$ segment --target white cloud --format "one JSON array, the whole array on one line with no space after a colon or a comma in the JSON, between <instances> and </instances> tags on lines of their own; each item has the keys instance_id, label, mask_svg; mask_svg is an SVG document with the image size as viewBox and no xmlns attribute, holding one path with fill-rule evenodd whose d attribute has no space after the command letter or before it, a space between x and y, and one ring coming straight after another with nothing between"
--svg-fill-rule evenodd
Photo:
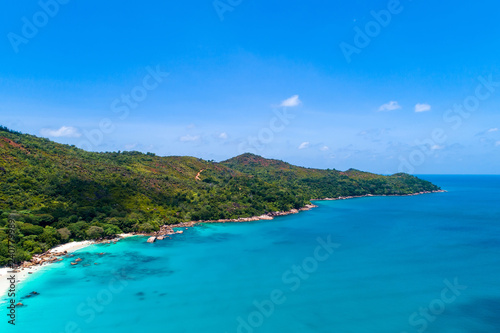
<instances>
[{"instance_id":1,"label":"white cloud","mask_svg":"<svg viewBox=\"0 0 500 333\"><path fill-rule=\"evenodd\" d=\"M487 140L484 138L488 136L488 134L498 132L499 130L499 128L491 128L487 130L485 130L476 134L475 136L480 137L484 137L480 140Z\"/></svg>"},{"instance_id":2,"label":"white cloud","mask_svg":"<svg viewBox=\"0 0 500 333\"><path fill-rule=\"evenodd\" d=\"M186 135L181 137L178 139L182 142L189 142L198 141L200 138L200 136L198 136Z\"/></svg>"},{"instance_id":3,"label":"white cloud","mask_svg":"<svg viewBox=\"0 0 500 333\"><path fill-rule=\"evenodd\" d=\"M219 138L224 140L228 138L228 137L227 133L223 132L219 134Z\"/></svg>"},{"instance_id":4,"label":"white cloud","mask_svg":"<svg viewBox=\"0 0 500 333\"><path fill-rule=\"evenodd\" d=\"M325 145L326 146L321 147L320 150L323 151L328 151L330 148L329 147Z\"/></svg>"},{"instance_id":5,"label":"white cloud","mask_svg":"<svg viewBox=\"0 0 500 333\"><path fill-rule=\"evenodd\" d=\"M310 146L310 142L304 142L300 144L298 148L299 149L305 149L309 147Z\"/></svg>"},{"instance_id":6,"label":"white cloud","mask_svg":"<svg viewBox=\"0 0 500 333\"><path fill-rule=\"evenodd\" d=\"M299 95L295 95L281 102L280 106L283 107L295 107L301 104L302 103L299 98Z\"/></svg>"},{"instance_id":7,"label":"white cloud","mask_svg":"<svg viewBox=\"0 0 500 333\"><path fill-rule=\"evenodd\" d=\"M77 138L81 136L81 134L78 130L77 128L68 126L62 126L62 127L56 130L45 128L40 130L41 134L41 135L49 137L60 137Z\"/></svg>"},{"instance_id":8,"label":"white cloud","mask_svg":"<svg viewBox=\"0 0 500 333\"><path fill-rule=\"evenodd\" d=\"M397 101L391 101L388 103L384 104L379 107L379 111L391 111L399 109L401 109L401 107Z\"/></svg>"},{"instance_id":9,"label":"white cloud","mask_svg":"<svg viewBox=\"0 0 500 333\"><path fill-rule=\"evenodd\" d=\"M430 111L431 109L431 105L424 103L423 104L417 103L415 106L415 112L423 112Z\"/></svg>"},{"instance_id":10,"label":"white cloud","mask_svg":"<svg viewBox=\"0 0 500 333\"><path fill-rule=\"evenodd\" d=\"M444 146L438 145L434 145L430 148L433 150L441 150L445 148Z\"/></svg>"},{"instance_id":11,"label":"white cloud","mask_svg":"<svg viewBox=\"0 0 500 333\"><path fill-rule=\"evenodd\" d=\"M495 144L495 146L500 146L500 141L497 141Z\"/></svg>"},{"instance_id":12,"label":"white cloud","mask_svg":"<svg viewBox=\"0 0 500 333\"><path fill-rule=\"evenodd\" d=\"M135 144L128 144L123 147L127 150L130 150L135 148L137 147L137 143L133 143Z\"/></svg>"}]
</instances>

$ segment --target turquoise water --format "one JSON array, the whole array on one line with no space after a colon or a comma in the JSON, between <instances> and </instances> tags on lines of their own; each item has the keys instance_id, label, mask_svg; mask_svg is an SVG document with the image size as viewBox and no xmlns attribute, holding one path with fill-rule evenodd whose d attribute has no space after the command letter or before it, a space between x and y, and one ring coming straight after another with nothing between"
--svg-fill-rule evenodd
<instances>
[{"instance_id":1,"label":"turquoise water","mask_svg":"<svg viewBox=\"0 0 500 333\"><path fill-rule=\"evenodd\" d=\"M320 208L270 221L241 224L210 224L189 229L170 240L149 244L139 237L124 240L115 245L97 245L80 250L77 255L84 259L80 265L71 268L69 259L54 265L20 285L22 296L36 289L41 295L22 300L27 306L17 309L16 328L8 326L3 303L1 310L1 332L138 332L151 329L158 332L305 332L401 333L422 332L458 333L463 332L500 332L500 176L422 176L450 192L410 197L376 197L339 201L317 202Z\"/></svg>"}]
</instances>

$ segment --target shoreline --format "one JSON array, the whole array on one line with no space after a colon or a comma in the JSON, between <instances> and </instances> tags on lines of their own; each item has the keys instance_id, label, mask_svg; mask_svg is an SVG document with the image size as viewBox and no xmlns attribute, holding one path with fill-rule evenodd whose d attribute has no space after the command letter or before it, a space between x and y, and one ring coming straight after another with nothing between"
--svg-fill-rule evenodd
<instances>
[{"instance_id":1,"label":"shoreline","mask_svg":"<svg viewBox=\"0 0 500 333\"><path fill-rule=\"evenodd\" d=\"M136 235L149 236L147 243L153 243L158 240L160 241L170 237L171 235L184 233L181 231L175 231L174 228L184 228L186 229L195 225L205 223L240 223L260 221L268 220L272 220L276 217L291 215L310 210L319 206L312 203L305 206L299 209L292 209L288 211L284 211L272 212L262 215L243 218L231 219L205 220L185 222L172 225L165 225L161 227L159 231L149 234L138 234ZM438 190L434 191L425 191L409 194L377 195L369 194L358 196L349 196L333 198L316 199L312 199L309 201L329 201L344 200L368 197L397 197L414 196L426 194L439 193L448 192L444 190Z\"/></svg>"},{"instance_id":2,"label":"shoreline","mask_svg":"<svg viewBox=\"0 0 500 333\"><path fill-rule=\"evenodd\" d=\"M23 267L24 263L16 269L12 269L11 267L0 267L0 303L2 303L2 299L8 295L11 282L6 279L10 276L14 275L15 279L15 287L16 299L20 299L17 295L18 291L18 286L34 273L42 270L49 265L49 262L43 262L43 263L31 265L28 267ZM63 252L71 253L88 246L94 244L92 241L80 241L78 242L73 242L59 245L46 252L46 255L50 255ZM36 262L38 258L34 256L35 262Z\"/></svg>"},{"instance_id":3,"label":"shoreline","mask_svg":"<svg viewBox=\"0 0 500 333\"><path fill-rule=\"evenodd\" d=\"M387 195L385 194L377 195L369 194L357 196L349 196L333 198L313 199L311 199L311 203L313 201L329 201L344 200L360 198L371 197L401 197L414 196L427 194L440 193L445 193L448 191L442 190L437 190L435 191L426 191L418 192L410 194L395 194L391 195L391 194Z\"/></svg>"},{"instance_id":4,"label":"shoreline","mask_svg":"<svg viewBox=\"0 0 500 333\"><path fill-rule=\"evenodd\" d=\"M116 239L100 241L93 240L79 241L61 244L40 255L34 255L31 261L23 262L15 271L8 267L0 267L0 304L3 303L2 299L7 296L10 286L10 282L6 279L11 275L15 275L16 285L16 293L18 285L22 283L29 277L35 273L41 271L52 263L62 260L61 257L94 244L111 243L115 243L120 240L131 237L140 236L149 237L147 243L153 243L158 240L170 239L170 236L176 234L182 234L183 230L173 230L182 228L187 229L196 225L206 223L240 223L260 221L270 221L277 217L297 214L303 211L308 211L319 206L313 204L309 204L299 209L294 209L287 211L278 211L251 217L232 219L206 220L184 222L171 225L163 225L159 231L150 234L136 233L127 233L116 235ZM374 195L370 194L358 196L350 196L333 198L315 199L309 201L329 201L344 200L368 197L383 197L392 196L396 197L403 196L413 196L426 194L447 192L444 190L438 190L436 191L427 191L410 194L396 195Z\"/></svg>"},{"instance_id":5,"label":"shoreline","mask_svg":"<svg viewBox=\"0 0 500 333\"><path fill-rule=\"evenodd\" d=\"M15 277L15 287L16 299L18 299L18 287L21 283L25 282L27 278L44 269L54 262L60 261L59 257L67 255L89 246L91 245L105 243L93 240L87 240L85 241L76 241L59 245L40 255L34 255L31 261L23 262L20 266L15 269L8 267L0 267L0 304L3 303L3 298L9 295L10 281L6 279L13 274ZM115 240L115 241L126 238L136 236L132 234L119 234Z\"/></svg>"}]
</instances>

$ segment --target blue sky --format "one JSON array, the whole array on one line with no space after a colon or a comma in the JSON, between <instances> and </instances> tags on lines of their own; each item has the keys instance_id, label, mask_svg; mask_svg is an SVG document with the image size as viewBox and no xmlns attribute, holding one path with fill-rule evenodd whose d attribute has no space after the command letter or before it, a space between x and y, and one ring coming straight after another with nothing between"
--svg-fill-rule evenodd
<instances>
[{"instance_id":1,"label":"blue sky","mask_svg":"<svg viewBox=\"0 0 500 333\"><path fill-rule=\"evenodd\" d=\"M500 167L500 47L499 2L489 0L480 2L424 1L298 1L242 0L166 1L147 0L139 2L109 1L44 0L6 3L0 17L0 123L13 129L96 151L136 150L164 155L189 155L220 161L247 151L309 167L345 169L353 168L382 173L499 173Z\"/></svg>"}]
</instances>

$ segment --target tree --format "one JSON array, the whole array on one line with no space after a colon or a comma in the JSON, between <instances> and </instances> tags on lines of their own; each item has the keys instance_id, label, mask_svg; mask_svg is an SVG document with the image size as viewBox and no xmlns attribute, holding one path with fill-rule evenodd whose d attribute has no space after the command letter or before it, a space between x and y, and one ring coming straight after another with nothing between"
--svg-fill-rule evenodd
<instances>
[{"instance_id":1,"label":"tree","mask_svg":"<svg viewBox=\"0 0 500 333\"><path fill-rule=\"evenodd\" d=\"M60 235L55 228L48 226L47 225L44 229L42 234L38 236L39 240L40 241L46 244L50 248L54 247L59 244L60 244L61 237Z\"/></svg>"},{"instance_id":2,"label":"tree","mask_svg":"<svg viewBox=\"0 0 500 333\"><path fill-rule=\"evenodd\" d=\"M85 239L87 235L85 231L87 226L87 223L84 221L78 221L80 222L73 223L69 225L68 224L68 229L69 229L76 239Z\"/></svg>"},{"instance_id":3,"label":"tree","mask_svg":"<svg viewBox=\"0 0 500 333\"><path fill-rule=\"evenodd\" d=\"M111 236L116 235L122 233L122 230L118 227L114 225L107 225L104 231L105 236Z\"/></svg>"},{"instance_id":4,"label":"tree","mask_svg":"<svg viewBox=\"0 0 500 333\"><path fill-rule=\"evenodd\" d=\"M34 225L29 223L23 223L19 225L19 229L23 235L27 236L30 235L39 235L43 233L44 229L43 227Z\"/></svg>"},{"instance_id":5,"label":"tree","mask_svg":"<svg viewBox=\"0 0 500 333\"><path fill-rule=\"evenodd\" d=\"M145 223L140 225L139 226L138 228L140 232L146 233L150 233L156 230L155 229L150 223Z\"/></svg>"},{"instance_id":6,"label":"tree","mask_svg":"<svg viewBox=\"0 0 500 333\"><path fill-rule=\"evenodd\" d=\"M91 226L86 232L87 236L92 239L97 239L102 237L104 233L104 229L101 227L95 226Z\"/></svg>"},{"instance_id":7,"label":"tree","mask_svg":"<svg viewBox=\"0 0 500 333\"><path fill-rule=\"evenodd\" d=\"M38 225L45 226L49 225L54 221L54 217L52 215L48 214L41 214L39 215L35 215L33 218L33 223Z\"/></svg>"},{"instance_id":8,"label":"tree","mask_svg":"<svg viewBox=\"0 0 500 333\"><path fill-rule=\"evenodd\" d=\"M65 227L57 230L61 237L61 239L65 241L68 240L71 235L71 231L67 228Z\"/></svg>"}]
</instances>

